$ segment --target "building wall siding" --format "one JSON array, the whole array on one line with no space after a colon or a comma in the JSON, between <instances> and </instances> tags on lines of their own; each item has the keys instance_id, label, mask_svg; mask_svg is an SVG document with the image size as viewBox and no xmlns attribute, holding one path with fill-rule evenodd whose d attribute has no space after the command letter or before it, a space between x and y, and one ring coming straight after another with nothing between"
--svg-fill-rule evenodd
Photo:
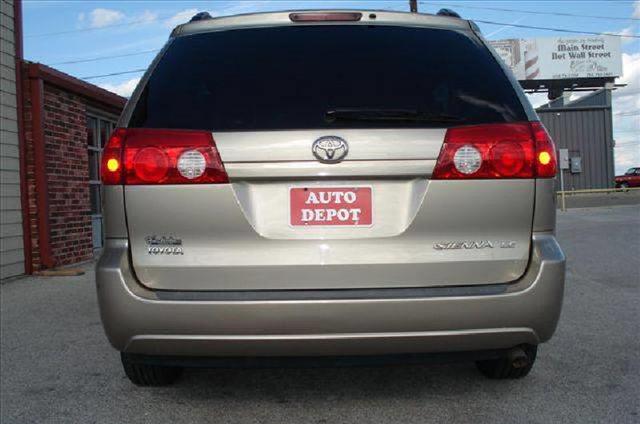
<instances>
[{"instance_id":1,"label":"building wall siding","mask_svg":"<svg viewBox=\"0 0 640 424\"><path fill-rule=\"evenodd\" d=\"M0 280L24 273L24 251L22 225L22 216L20 196L20 164L17 117L16 86L16 66L15 62L16 44L13 0L0 0L0 134L0 213L1 217L0 222Z\"/></svg>"},{"instance_id":2,"label":"building wall siding","mask_svg":"<svg viewBox=\"0 0 640 424\"><path fill-rule=\"evenodd\" d=\"M571 173L569 169L564 171L565 190L612 188L614 183L613 144L611 122L611 109L607 108L580 109L563 109L537 110L540 118L554 140L558 149L568 149L570 157L581 157L582 173Z\"/></svg>"},{"instance_id":3,"label":"building wall siding","mask_svg":"<svg viewBox=\"0 0 640 424\"><path fill-rule=\"evenodd\" d=\"M565 102L566 98L562 97L548 104L537 109L538 115L554 140L558 149L568 149L570 157L580 157L582 161L582 173L573 173L569 170L563 170L566 190L613 188L614 184L614 157L613 153L614 145L612 123L612 108L611 91L607 89L601 89L569 103Z\"/></svg>"}]
</instances>

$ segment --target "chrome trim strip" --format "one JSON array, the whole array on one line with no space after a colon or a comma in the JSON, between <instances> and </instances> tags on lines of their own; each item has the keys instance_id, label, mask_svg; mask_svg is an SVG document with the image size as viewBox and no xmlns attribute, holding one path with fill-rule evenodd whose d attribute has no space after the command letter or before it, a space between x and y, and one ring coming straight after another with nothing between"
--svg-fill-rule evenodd
<instances>
[{"instance_id":1,"label":"chrome trim strip","mask_svg":"<svg viewBox=\"0 0 640 424\"><path fill-rule=\"evenodd\" d=\"M305 177L356 177L379 176L430 176L435 166L436 160L377 160L375 161L346 161L335 164L325 164L315 161L273 162L264 162L260 163L250 162L242 163L238 162L225 164L225 168L230 179L247 179Z\"/></svg>"},{"instance_id":2,"label":"chrome trim strip","mask_svg":"<svg viewBox=\"0 0 640 424\"><path fill-rule=\"evenodd\" d=\"M411 288L352 289L308 290L273 290L251 291L178 291L156 290L155 294L159 300L200 301L250 301L291 300L375 299L421 298L461 296L476 296L501 294L506 292L508 284L494 284L492 285L468 286Z\"/></svg>"}]
</instances>

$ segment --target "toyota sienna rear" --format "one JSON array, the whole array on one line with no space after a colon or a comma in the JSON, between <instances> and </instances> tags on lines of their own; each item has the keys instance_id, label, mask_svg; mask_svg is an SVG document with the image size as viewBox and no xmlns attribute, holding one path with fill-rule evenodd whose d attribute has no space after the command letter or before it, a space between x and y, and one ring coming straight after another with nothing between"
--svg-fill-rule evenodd
<instances>
[{"instance_id":1,"label":"toyota sienna rear","mask_svg":"<svg viewBox=\"0 0 640 424\"><path fill-rule=\"evenodd\" d=\"M173 383L184 366L222 366L265 362L282 364L372 361L411 362L438 354L463 354L475 360L480 371L490 378L518 378L530 372L539 344L552 337L561 311L565 258L554 236L556 155L554 145L513 77L470 21L448 16L356 11L308 11L254 14L212 19L202 15L176 28L135 91L102 155L106 244L97 268L97 285L102 321L111 344L120 352L127 376L139 386Z\"/></svg>"}]
</instances>

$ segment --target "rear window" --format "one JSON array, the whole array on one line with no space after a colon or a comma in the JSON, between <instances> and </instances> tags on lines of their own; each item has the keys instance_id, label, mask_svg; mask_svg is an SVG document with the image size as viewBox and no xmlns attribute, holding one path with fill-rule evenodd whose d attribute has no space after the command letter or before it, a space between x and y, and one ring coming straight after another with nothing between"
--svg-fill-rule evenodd
<instances>
[{"instance_id":1,"label":"rear window","mask_svg":"<svg viewBox=\"0 0 640 424\"><path fill-rule=\"evenodd\" d=\"M134 110L129 127L200 129L226 131L332 128L420 127L445 126L440 122L326 120L326 111L345 108L413 110L421 113L462 117L465 124L475 124L526 120L526 115L512 86L491 53L471 34L449 30L365 25L324 25L320 26L293 26L231 30L184 36L173 40L151 76Z\"/></svg>"}]
</instances>

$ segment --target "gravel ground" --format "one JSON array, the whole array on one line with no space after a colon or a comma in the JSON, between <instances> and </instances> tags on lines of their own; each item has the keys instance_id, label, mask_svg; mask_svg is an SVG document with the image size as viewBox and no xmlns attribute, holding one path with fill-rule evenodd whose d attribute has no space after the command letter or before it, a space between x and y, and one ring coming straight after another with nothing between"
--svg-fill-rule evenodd
<instances>
[{"instance_id":1,"label":"gravel ground","mask_svg":"<svg viewBox=\"0 0 640 424\"><path fill-rule=\"evenodd\" d=\"M480 376L471 363L398 367L325 369L190 370L177 385L167 388L137 388L123 375L117 353L109 346L102 330L98 313L91 266L84 276L68 278L25 278L1 284L1 351L0 419L1 423L184 423L217 422L335 423L350 422L406 423L448 422L457 423L509 422L518 423L613 423L640 422L639 300L640 274L640 209L635 205L559 211L559 238L568 258L567 289L563 314L555 337L540 348L537 364L527 379L515 381L489 381Z\"/></svg>"}]
</instances>

